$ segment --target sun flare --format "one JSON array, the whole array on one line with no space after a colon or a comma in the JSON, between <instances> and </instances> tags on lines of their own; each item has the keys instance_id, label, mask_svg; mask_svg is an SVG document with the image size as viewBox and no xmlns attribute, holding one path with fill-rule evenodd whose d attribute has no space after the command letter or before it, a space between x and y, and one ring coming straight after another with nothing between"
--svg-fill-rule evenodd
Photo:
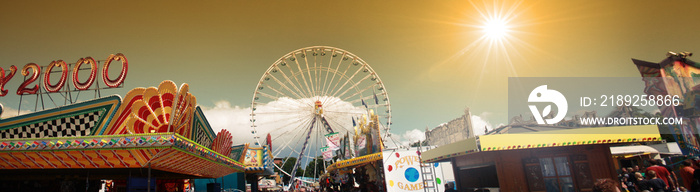
<instances>
[{"instance_id":1,"label":"sun flare","mask_svg":"<svg viewBox=\"0 0 700 192\"><path fill-rule=\"evenodd\" d=\"M487 19L482 27L481 27L483 32L485 36L492 40L501 40L507 36L509 31L509 27L507 22L500 18L490 18L492 19Z\"/></svg>"}]
</instances>

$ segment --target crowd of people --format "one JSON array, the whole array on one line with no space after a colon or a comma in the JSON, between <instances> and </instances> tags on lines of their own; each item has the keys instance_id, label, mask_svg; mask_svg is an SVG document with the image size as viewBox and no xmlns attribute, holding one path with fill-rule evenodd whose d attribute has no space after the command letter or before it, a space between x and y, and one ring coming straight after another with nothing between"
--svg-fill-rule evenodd
<instances>
[{"instance_id":1,"label":"crowd of people","mask_svg":"<svg viewBox=\"0 0 700 192\"><path fill-rule=\"evenodd\" d=\"M666 165L664 161L660 159L647 161L649 166L645 168L638 165L630 167L624 167L620 169L618 182L608 179L598 180L595 184L594 191L603 192L692 192L700 192L700 160L696 159L686 159L680 163L680 169L673 169L672 166Z\"/></svg>"}]
</instances>

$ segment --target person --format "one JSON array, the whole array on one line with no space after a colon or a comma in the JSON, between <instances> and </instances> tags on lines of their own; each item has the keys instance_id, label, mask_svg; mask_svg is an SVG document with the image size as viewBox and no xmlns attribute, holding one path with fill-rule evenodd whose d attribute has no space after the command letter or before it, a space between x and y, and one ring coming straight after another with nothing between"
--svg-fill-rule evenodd
<instances>
[{"instance_id":1,"label":"person","mask_svg":"<svg viewBox=\"0 0 700 192\"><path fill-rule=\"evenodd\" d=\"M687 189L691 189L691 186L693 182L693 173L695 170L692 165L691 160L686 160L680 163L683 166L680 171L680 175L683 182L683 186Z\"/></svg>"},{"instance_id":2,"label":"person","mask_svg":"<svg viewBox=\"0 0 700 192\"><path fill-rule=\"evenodd\" d=\"M651 187L649 184L648 180L645 179L640 172L635 172L635 181L636 179L635 186L636 190L642 192L649 192L651 191Z\"/></svg>"},{"instance_id":3,"label":"person","mask_svg":"<svg viewBox=\"0 0 700 192\"><path fill-rule=\"evenodd\" d=\"M658 165L659 163L655 160L649 160L648 163L652 165L646 168L647 175L650 171L654 171L656 175L654 175L663 181L664 181L666 187L672 187L672 180L670 174L666 168ZM648 175L646 176L651 180L651 177Z\"/></svg>"},{"instance_id":4,"label":"person","mask_svg":"<svg viewBox=\"0 0 700 192\"><path fill-rule=\"evenodd\" d=\"M643 171L641 171L640 167L637 165L636 165L632 168L634 168L634 172L636 173L638 172L642 174L642 176L645 176L645 172Z\"/></svg>"},{"instance_id":5,"label":"person","mask_svg":"<svg viewBox=\"0 0 700 192\"><path fill-rule=\"evenodd\" d=\"M593 192L621 192L620 188L618 187L618 183L611 179L605 178L607 179L598 179L594 184L593 188Z\"/></svg>"},{"instance_id":6,"label":"person","mask_svg":"<svg viewBox=\"0 0 700 192\"><path fill-rule=\"evenodd\" d=\"M700 181L700 163L697 161L691 161L692 165L695 169L693 173L693 182L691 185L690 191L693 192L700 192L700 182L697 181Z\"/></svg>"},{"instance_id":7,"label":"person","mask_svg":"<svg viewBox=\"0 0 700 192\"><path fill-rule=\"evenodd\" d=\"M657 177L657 173L653 170L649 170L647 173L647 177L649 178L649 182L648 182L651 187L653 192L666 192L668 189L668 185L661 179Z\"/></svg>"},{"instance_id":8,"label":"person","mask_svg":"<svg viewBox=\"0 0 700 192\"><path fill-rule=\"evenodd\" d=\"M664 160L660 159L655 160L657 161L658 165L663 167L666 168L669 173L670 173L669 178L670 179L668 183L671 190L675 190L678 186L678 180L676 175L671 166L667 165Z\"/></svg>"},{"instance_id":9,"label":"person","mask_svg":"<svg viewBox=\"0 0 700 192\"><path fill-rule=\"evenodd\" d=\"M636 173L632 167L628 167L627 170L627 171L629 175L627 181L629 181L625 184L627 184L627 188L629 192L635 192L640 191L635 188L637 182Z\"/></svg>"},{"instance_id":10,"label":"person","mask_svg":"<svg viewBox=\"0 0 700 192\"><path fill-rule=\"evenodd\" d=\"M450 182L449 182L445 184L445 188L444 192L456 192L458 191L454 190L454 183Z\"/></svg>"}]
</instances>

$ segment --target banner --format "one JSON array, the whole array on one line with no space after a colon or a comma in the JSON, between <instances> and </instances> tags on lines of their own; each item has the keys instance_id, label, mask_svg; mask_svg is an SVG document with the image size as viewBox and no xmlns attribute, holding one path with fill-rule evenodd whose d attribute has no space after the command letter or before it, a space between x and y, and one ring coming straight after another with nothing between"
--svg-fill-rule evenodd
<instances>
[{"instance_id":1,"label":"banner","mask_svg":"<svg viewBox=\"0 0 700 192\"><path fill-rule=\"evenodd\" d=\"M340 149L340 134L336 132L337 133L332 133L325 135L327 143L327 145L330 149L331 150L335 151Z\"/></svg>"},{"instance_id":2,"label":"banner","mask_svg":"<svg viewBox=\"0 0 700 192\"><path fill-rule=\"evenodd\" d=\"M356 155L354 156L358 157L363 155L367 155L366 144L366 135L363 134L357 137L357 141L355 144L357 150L355 151L356 153Z\"/></svg>"},{"instance_id":3,"label":"banner","mask_svg":"<svg viewBox=\"0 0 700 192\"><path fill-rule=\"evenodd\" d=\"M441 165L438 163L430 163L423 167L421 165L419 157L415 150L410 150L406 151L384 151L382 155L383 156L385 180L386 184L387 192L422 192L425 188L422 175L424 169L433 173L428 177L432 180L428 180L427 185L432 187L434 186L437 191L443 191L445 183Z\"/></svg>"},{"instance_id":4,"label":"banner","mask_svg":"<svg viewBox=\"0 0 700 192\"><path fill-rule=\"evenodd\" d=\"M249 148L246 150L246 154L244 159L244 163L246 167L262 167L262 150L260 149Z\"/></svg>"},{"instance_id":5,"label":"banner","mask_svg":"<svg viewBox=\"0 0 700 192\"><path fill-rule=\"evenodd\" d=\"M332 154L333 150L329 150L331 149L328 147L322 147L321 150L323 155L324 161L328 161L332 160L333 155Z\"/></svg>"}]
</instances>

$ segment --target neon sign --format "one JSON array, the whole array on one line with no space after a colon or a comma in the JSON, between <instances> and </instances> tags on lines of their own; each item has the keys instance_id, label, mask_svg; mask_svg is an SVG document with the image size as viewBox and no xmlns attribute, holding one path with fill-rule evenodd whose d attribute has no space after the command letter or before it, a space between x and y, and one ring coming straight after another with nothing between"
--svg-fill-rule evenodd
<instances>
[{"instance_id":1,"label":"neon sign","mask_svg":"<svg viewBox=\"0 0 700 192\"><path fill-rule=\"evenodd\" d=\"M21 75L25 77L24 81L17 89L16 94L21 96L41 93L40 87L48 93L80 91L89 90L96 80L98 69L97 61L91 57L80 58L71 69L65 61L61 60L52 61L48 66L44 67L43 76L43 81L32 86L30 85L39 79L42 73L41 67L35 63L27 63L20 71ZM103 62L102 71L102 80L107 87L112 88L116 88L123 84L128 71L128 62L125 56L120 53L112 54ZM0 66L0 97L7 95L9 91L5 89L5 85L14 77L18 69L15 65L11 65L8 73ZM110 65L114 61L121 61L122 66L121 71L115 79L111 79L108 74ZM84 64L89 65L90 69L89 77L83 81L80 80L78 75ZM52 83L50 78L53 73L57 73L52 70L59 67L61 76L58 82ZM67 85L69 72L71 74L73 87L72 91ZM64 87L64 91L61 91Z\"/></svg>"}]
</instances>

